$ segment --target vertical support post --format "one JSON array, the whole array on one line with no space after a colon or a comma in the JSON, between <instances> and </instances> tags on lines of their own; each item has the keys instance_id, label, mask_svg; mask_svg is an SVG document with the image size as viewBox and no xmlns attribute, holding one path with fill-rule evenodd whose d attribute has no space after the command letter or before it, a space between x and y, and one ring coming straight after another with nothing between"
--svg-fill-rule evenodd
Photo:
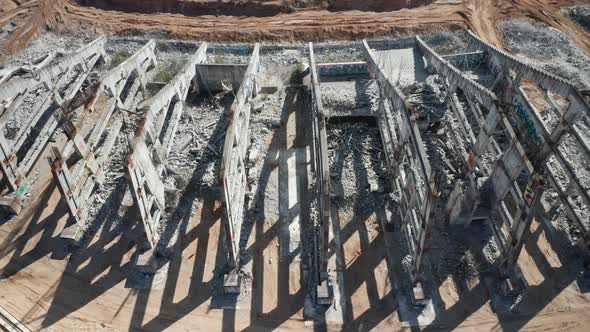
<instances>
[{"instance_id":1,"label":"vertical support post","mask_svg":"<svg viewBox=\"0 0 590 332\"><path fill-rule=\"evenodd\" d=\"M314 158L314 168L316 175L316 183L318 195L319 221L319 231L316 235L317 239L317 245L316 249L320 252L316 255L317 260L316 303L321 304L330 304L333 299L333 290L329 280L328 261L329 237L329 229L332 222L331 213L330 181L328 151L326 121L326 115L323 109L320 88L320 83L316 65L313 47L313 43L309 43L310 70L311 76L312 108L312 117L313 145L312 150Z\"/></svg>"}]
</instances>

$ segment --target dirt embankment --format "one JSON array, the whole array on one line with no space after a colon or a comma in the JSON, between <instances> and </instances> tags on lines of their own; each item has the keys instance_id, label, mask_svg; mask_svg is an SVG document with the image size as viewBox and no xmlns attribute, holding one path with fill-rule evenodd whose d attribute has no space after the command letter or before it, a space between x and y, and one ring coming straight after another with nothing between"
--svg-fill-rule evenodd
<instances>
[{"instance_id":1,"label":"dirt embankment","mask_svg":"<svg viewBox=\"0 0 590 332\"><path fill-rule=\"evenodd\" d=\"M459 26L469 28L496 45L503 46L495 23L509 18L526 17L546 23L564 32L583 50L590 55L590 34L574 22L560 13L561 7L586 2L588 0L467 0L461 1L439 0L429 4L421 5L432 1L415 1L416 8L388 11L405 2L398 0L347 0L341 1L319 0L293 0L285 1L243 0L223 5L216 1L169 0L162 1L150 0L120 0L118 6L127 3L137 11L150 11L152 14L101 9L81 5L73 0L31 0L15 7L19 0L0 0L2 4L12 3L9 10L0 13L0 25L16 21L20 23L18 28L6 41L1 49L6 54L22 48L37 33L44 30L63 32L87 31L101 33L127 34L164 33L172 37L222 42L283 41L313 41L343 39L355 39L382 36L395 36L441 30ZM92 2L107 9L113 0L84 0L86 4ZM216 15L204 15L196 9L201 6L210 12L220 8ZM191 16L180 14L183 10L199 16ZM249 11L257 11L256 15L245 16ZM149 4L157 4L157 8L150 10ZM241 16L231 15L233 11L239 12ZM168 10L177 13L156 13Z\"/></svg>"},{"instance_id":2,"label":"dirt embankment","mask_svg":"<svg viewBox=\"0 0 590 332\"><path fill-rule=\"evenodd\" d=\"M356 10L366 11L383 12L403 9L406 8L413 8L433 3L435 0L328 0L327 9L333 11Z\"/></svg>"},{"instance_id":3,"label":"dirt embankment","mask_svg":"<svg viewBox=\"0 0 590 332\"><path fill-rule=\"evenodd\" d=\"M189 16L210 15L265 17L305 10L315 10L324 9L330 11L336 11L355 10L380 12L412 8L432 3L435 0L242 0L236 1L198 0L74 0L79 6L93 7L105 10L114 10L132 13L175 13Z\"/></svg>"},{"instance_id":4,"label":"dirt embankment","mask_svg":"<svg viewBox=\"0 0 590 332\"><path fill-rule=\"evenodd\" d=\"M92 7L104 10L115 10L130 13L171 13L180 14L188 16L211 15L243 16L264 17L272 16L283 13L289 13L295 10L293 4L281 1L233 1L229 2L221 1L170 0L74 0L79 6Z\"/></svg>"}]
</instances>

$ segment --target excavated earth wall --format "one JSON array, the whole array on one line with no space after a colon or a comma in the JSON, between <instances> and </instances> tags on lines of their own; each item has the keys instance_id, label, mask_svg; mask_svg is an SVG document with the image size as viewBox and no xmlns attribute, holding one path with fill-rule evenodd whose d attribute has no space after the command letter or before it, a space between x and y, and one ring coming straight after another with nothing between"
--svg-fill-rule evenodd
<instances>
[{"instance_id":1,"label":"excavated earth wall","mask_svg":"<svg viewBox=\"0 0 590 332\"><path fill-rule=\"evenodd\" d=\"M79 5L108 10L115 10L127 12L133 12L152 13L157 12L176 13L189 16L204 15L221 15L261 17L272 16L283 13L291 13L299 10L312 9L326 9L330 11L356 10L381 12L415 7L435 2L431 0L289 0L285 1L271 0L242 0L236 1L198 0L75 0Z\"/></svg>"}]
</instances>

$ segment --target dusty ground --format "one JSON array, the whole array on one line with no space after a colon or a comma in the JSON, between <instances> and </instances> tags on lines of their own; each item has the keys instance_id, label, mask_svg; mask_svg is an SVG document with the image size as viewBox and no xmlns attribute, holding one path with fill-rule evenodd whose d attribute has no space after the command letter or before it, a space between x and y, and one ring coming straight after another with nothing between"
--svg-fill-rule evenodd
<instances>
[{"instance_id":1,"label":"dusty ground","mask_svg":"<svg viewBox=\"0 0 590 332\"><path fill-rule=\"evenodd\" d=\"M22 47L36 34L44 30L63 31L88 31L124 34L145 33L163 33L178 37L218 41L283 41L306 40L349 39L388 35L396 35L444 29L453 26L469 27L496 45L502 45L495 25L498 21L513 17L530 17L562 30L582 49L590 54L590 37L587 31L560 13L560 7L587 1L581 0L463 0L439 0L429 5L392 12L371 12L355 10L345 11L332 11L314 7L289 13L279 13L270 17L202 16L188 16L166 13L142 14L111 11L79 6L74 0L31 0L27 2L18 0L0 0L0 26L10 22L20 23L18 29L4 44L4 52L11 52Z\"/></svg>"}]
</instances>

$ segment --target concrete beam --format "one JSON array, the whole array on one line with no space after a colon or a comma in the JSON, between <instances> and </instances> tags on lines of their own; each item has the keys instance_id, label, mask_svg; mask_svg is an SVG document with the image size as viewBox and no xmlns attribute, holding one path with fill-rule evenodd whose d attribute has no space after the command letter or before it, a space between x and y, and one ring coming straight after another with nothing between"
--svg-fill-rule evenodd
<instances>
[{"instance_id":1,"label":"concrete beam","mask_svg":"<svg viewBox=\"0 0 590 332\"><path fill-rule=\"evenodd\" d=\"M313 168L316 179L319 228L316 233L314 262L316 274L314 278L315 286L314 292L316 304L330 304L333 300L333 291L329 281L328 266L329 232L332 221L331 210L331 190L326 123L328 119L323 108L318 70L314 52L313 43L309 43L309 54L311 79L312 113L312 148Z\"/></svg>"},{"instance_id":2,"label":"concrete beam","mask_svg":"<svg viewBox=\"0 0 590 332\"><path fill-rule=\"evenodd\" d=\"M249 65L245 64L210 64L202 63L197 65L197 70L200 80L199 89L203 89L206 91L220 91L224 90L223 82L229 82L233 90L237 91Z\"/></svg>"},{"instance_id":3,"label":"concrete beam","mask_svg":"<svg viewBox=\"0 0 590 332\"><path fill-rule=\"evenodd\" d=\"M138 265L148 269L154 265L153 254L159 240L157 230L160 220L164 217L166 204L164 184L165 176L165 165L183 109L183 104L187 96L191 82L196 78L196 65L206 60L207 43L202 43L198 50L185 64L176 76L154 96L139 105L139 109L143 111L144 115L131 144L126 170L129 185L134 202L139 211L147 238L152 249L145 255L141 256ZM167 116L171 112L170 121L164 123ZM165 133L163 141L160 139L161 133ZM130 63L142 63L136 60ZM138 79L142 81L141 74Z\"/></svg>"},{"instance_id":4,"label":"concrete beam","mask_svg":"<svg viewBox=\"0 0 590 332\"><path fill-rule=\"evenodd\" d=\"M58 81L60 76L75 67L89 62L95 55L100 55L105 62L107 60L104 48L107 38L101 37L72 53L67 54L60 58L54 59L55 56L48 56L53 60L50 64L43 60L41 66L30 66L30 68L36 68L25 77L15 77L0 86L0 100L5 107L17 96L24 94L35 89L41 84L45 85L51 91ZM87 71L85 67L82 71Z\"/></svg>"},{"instance_id":5,"label":"concrete beam","mask_svg":"<svg viewBox=\"0 0 590 332\"><path fill-rule=\"evenodd\" d=\"M70 226L65 228L60 235L63 238L77 241L82 234L81 231L86 223L88 203L99 185L103 182L105 169L110 154L123 125L123 121L117 112L121 109L116 105L118 100L124 99L123 105L131 105L137 97L140 77L130 75L135 72L145 75L148 67L155 66L154 44L148 43L125 62L106 73L99 81L99 89L93 99L105 101L99 104L105 109L97 110L100 115L87 135L83 137L80 132L75 132L72 138L67 141L61 151L53 150L52 170L61 194L66 203L70 215L75 222ZM123 99L122 90L116 91L118 95L105 96L104 84L121 85L121 81L131 86L129 92ZM108 125L111 129L105 138L101 140ZM75 154L75 162L70 161ZM113 77L117 77L119 81L114 81ZM149 59L146 63L145 59Z\"/></svg>"},{"instance_id":6,"label":"concrete beam","mask_svg":"<svg viewBox=\"0 0 590 332\"><path fill-rule=\"evenodd\" d=\"M19 76L28 74L37 70L45 66L51 62L57 56L57 52L52 51L45 54L31 63L20 66L14 66L2 69L0 69L0 84L5 82L17 75L20 74Z\"/></svg>"},{"instance_id":7,"label":"concrete beam","mask_svg":"<svg viewBox=\"0 0 590 332\"><path fill-rule=\"evenodd\" d=\"M470 49L482 50L494 56L502 68L510 68L516 71L522 79L528 79L536 82L546 89L564 96L570 96L575 99L579 99L584 103L584 98L571 82L556 75L554 75L538 67L531 62L516 57L486 42L470 30L468 29Z\"/></svg>"},{"instance_id":8,"label":"concrete beam","mask_svg":"<svg viewBox=\"0 0 590 332\"><path fill-rule=\"evenodd\" d=\"M331 77L341 77L365 75L369 75L369 70L368 66L366 62L350 62L346 63L325 63L317 64L317 71L320 76Z\"/></svg>"},{"instance_id":9,"label":"concrete beam","mask_svg":"<svg viewBox=\"0 0 590 332\"><path fill-rule=\"evenodd\" d=\"M222 185L224 204L223 222L229 250L230 265L234 270L239 268L239 256L241 232L247 181L245 163L246 154L249 144L249 127L251 107L250 101L256 93L256 77L260 67L259 44L255 44L246 72L229 112L230 119L225 139L220 176ZM239 292L239 278L228 278L224 284L225 290L229 292Z\"/></svg>"},{"instance_id":10,"label":"concrete beam","mask_svg":"<svg viewBox=\"0 0 590 332\"><path fill-rule=\"evenodd\" d=\"M82 83L100 58L106 61L106 55L104 51L105 38L101 37L82 48L78 52L65 55L49 65L45 65L32 72L32 78L12 80L0 87L0 99L5 98L12 100L18 99L22 100L33 88L43 84L52 91L34 106L34 110L21 128L12 142L7 139L4 134L0 134L0 167L3 173L5 181L8 185L10 193L3 198L1 206L8 202L8 207L15 213L19 212L22 199L27 190L28 185L26 177L61 121L68 121L61 106L75 97L80 88ZM33 145L26 151L22 160L18 160L17 154L26 141L35 133ZM53 104L56 110L43 125L35 131L32 131L41 118ZM71 69L77 67L81 68L79 73L71 82L66 82L64 78ZM60 95L60 88L69 83L73 84L69 94L64 96ZM8 113L3 114L4 119L11 117L14 109L9 109Z\"/></svg>"},{"instance_id":11,"label":"concrete beam","mask_svg":"<svg viewBox=\"0 0 590 332\"><path fill-rule=\"evenodd\" d=\"M159 135L170 107L179 102L182 104L185 101L188 94L191 82L195 81L197 74L197 66L206 61L207 43L202 43L199 48L195 53L185 64L176 76L154 96L140 104L138 108L145 114L143 121L138 130L138 136L144 137L150 145L159 140ZM166 158L167 156L173 139L169 139L164 149ZM157 143L161 145L162 141Z\"/></svg>"},{"instance_id":12,"label":"concrete beam","mask_svg":"<svg viewBox=\"0 0 590 332\"><path fill-rule=\"evenodd\" d=\"M386 100L391 107L380 107L380 113L379 117L381 136L387 138L385 145L393 145L388 149L394 152L394 157L388 162L392 168L393 182L402 195L400 205L400 215L402 222L402 229L406 235L413 260L413 267L411 273L412 283L418 283L422 269L422 262L423 256L429 246L427 240L431 231L433 220L429 217L432 207L438 195L430 164L424 146L418 126L413 115L414 111L403 93L398 86L392 83L386 75L376 55L365 39L363 43L365 57L369 66L370 75L376 79L380 89L381 99Z\"/></svg>"},{"instance_id":13,"label":"concrete beam","mask_svg":"<svg viewBox=\"0 0 590 332\"><path fill-rule=\"evenodd\" d=\"M138 75L141 85L144 90L147 82L147 78L145 72L152 66L156 66L157 62L154 51L156 45L155 41L151 40L131 57L127 59L118 66L113 71L109 71L105 76L101 77L101 83L96 95L100 95L105 91L111 96L120 96L122 91L126 84L127 80L121 78L127 78L134 73ZM124 102L118 97L116 106L120 108L124 107ZM92 107L96 99L89 105Z\"/></svg>"}]
</instances>

